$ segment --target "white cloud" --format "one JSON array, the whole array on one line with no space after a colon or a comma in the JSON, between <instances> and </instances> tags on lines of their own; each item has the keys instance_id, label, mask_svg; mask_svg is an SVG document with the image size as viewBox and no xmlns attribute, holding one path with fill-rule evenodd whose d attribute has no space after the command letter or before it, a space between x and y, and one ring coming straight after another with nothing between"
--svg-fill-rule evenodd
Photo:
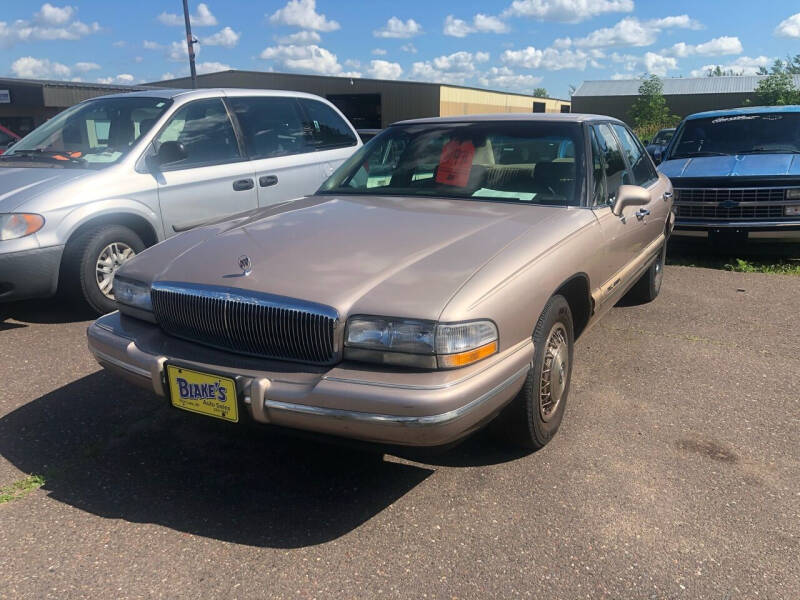
<instances>
[{"instance_id":1,"label":"white cloud","mask_svg":"<svg viewBox=\"0 0 800 600\"><path fill-rule=\"evenodd\" d=\"M73 19L77 10L70 6L57 7L45 2L33 16L31 20L18 19L10 23L0 20L0 47L8 48L16 44L37 41L67 40L71 41L76 40L101 31L100 25L96 22L89 24Z\"/></svg>"},{"instance_id":2,"label":"white cloud","mask_svg":"<svg viewBox=\"0 0 800 600\"><path fill-rule=\"evenodd\" d=\"M539 20L575 23L589 19L597 15L616 12L632 12L634 8L634 0L514 0L510 6L504 11L503 16L531 17Z\"/></svg>"},{"instance_id":3,"label":"white cloud","mask_svg":"<svg viewBox=\"0 0 800 600\"><path fill-rule=\"evenodd\" d=\"M667 75L668 71L677 69L677 60L673 57L668 57L652 52L646 52L642 59L646 73L648 73L657 75L662 77Z\"/></svg>"},{"instance_id":4,"label":"white cloud","mask_svg":"<svg viewBox=\"0 0 800 600\"><path fill-rule=\"evenodd\" d=\"M465 51L461 51L448 55L440 56L428 61L413 62L411 78L434 82L457 83L476 78L479 74L476 64L487 62L490 58L489 53L483 52L472 53Z\"/></svg>"},{"instance_id":5,"label":"white cloud","mask_svg":"<svg viewBox=\"0 0 800 600\"><path fill-rule=\"evenodd\" d=\"M196 72L199 74L210 73L214 72L230 70L231 66L227 64L219 62L215 62L201 62L196 64Z\"/></svg>"},{"instance_id":6,"label":"white cloud","mask_svg":"<svg viewBox=\"0 0 800 600\"><path fill-rule=\"evenodd\" d=\"M319 43L321 40L321 36L315 31L304 30L285 36L277 38L277 42L284 45L293 44L302 44Z\"/></svg>"},{"instance_id":7,"label":"white cloud","mask_svg":"<svg viewBox=\"0 0 800 600\"><path fill-rule=\"evenodd\" d=\"M698 22L685 15L679 15L665 18L642 21L635 17L626 17L622 19L613 26L596 30L590 33L585 37L567 41L569 38L562 38L559 43L586 48L597 48L617 46L629 46L638 47L652 45L657 39L659 34L662 30L672 28L695 29L702 27Z\"/></svg>"},{"instance_id":8,"label":"white cloud","mask_svg":"<svg viewBox=\"0 0 800 600\"><path fill-rule=\"evenodd\" d=\"M120 83L118 84L131 85L134 81L134 76L126 73L122 73L112 77L105 77L97 78L97 83L107 84Z\"/></svg>"},{"instance_id":9,"label":"white cloud","mask_svg":"<svg viewBox=\"0 0 800 600\"><path fill-rule=\"evenodd\" d=\"M123 40L119 40L112 43L112 46L117 47L122 47L126 46L127 42Z\"/></svg>"},{"instance_id":10,"label":"white cloud","mask_svg":"<svg viewBox=\"0 0 800 600\"><path fill-rule=\"evenodd\" d=\"M356 77L360 77L362 73L354 72L345 72L338 60L337 56L328 50L315 44L308 45L280 45L266 48L260 53L260 58L272 61L284 69L309 72L325 75L332 75Z\"/></svg>"},{"instance_id":11,"label":"white cloud","mask_svg":"<svg viewBox=\"0 0 800 600\"><path fill-rule=\"evenodd\" d=\"M142 46L146 49L151 50L159 50L163 48L164 46L154 41L147 40L143 40Z\"/></svg>"},{"instance_id":12,"label":"white cloud","mask_svg":"<svg viewBox=\"0 0 800 600\"><path fill-rule=\"evenodd\" d=\"M174 73L170 72L166 72L162 74L160 78L163 82L163 80L168 80L177 79L179 76Z\"/></svg>"},{"instance_id":13,"label":"white cloud","mask_svg":"<svg viewBox=\"0 0 800 600\"><path fill-rule=\"evenodd\" d=\"M410 42L408 42L400 47L400 50L411 54L417 54L418 50L414 44Z\"/></svg>"},{"instance_id":14,"label":"white cloud","mask_svg":"<svg viewBox=\"0 0 800 600\"><path fill-rule=\"evenodd\" d=\"M210 36L199 39L201 43L210 46L220 46L228 48L233 48L238 44L241 34L226 26L218 32Z\"/></svg>"},{"instance_id":15,"label":"white cloud","mask_svg":"<svg viewBox=\"0 0 800 600\"><path fill-rule=\"evenodd\" d=\"M504 64L532 69L541 68L552 71L566 69L572 69L585 70L587 64L597 67L601 65L596 61L602 57L602 53L591 51L551 48L540 49L530 46L519 50L505 50L501 56L501 60Z\"/></svg>"},{"instance_id":16,"label":"white cloud","mask_svg":"<svg viewBox=\"0 0 800 600\"><path fill-rule=\"evenodd\" d=\"M316 12L316 0L289 0L285 6L274 13L269 17L269 21L274 24L300 27L300 28L326 32L337 30L341 27L338 22L333 20L329 20L326 16Z\"/></svg>"},{"instance_id":17,"label":"white cloud","mask_svg":"<svg viewBox=\"0 0 800 600\"><path fill-rule=\"evenodd\" d=\"M34 79L42 78L59 79L65 79L69 78L72 72L69 66L47 59L39 59L29 56L16 59L11 65L11 70L14 75L21 78Z\"/></svg>"},{"instance_id":18,"label":"white cloud","mask_svg":"<svg viewBox=\"0 0 800 600\"><path fill-rule=\"evenodd\" d=\"M413 37L422 33L422 26L413 19L409 19L405 22L393 15L383 28L373 31L374 37L387 38L408 38Z\"/></svg>"},{"instance_id":19,"label":"white cloud","mask_svg":"<svg viewBox=\"0 0 800 600\"><path fill-rule=\"evenodd\" d=\"M53 26L59 26L68 23L72 18L75 12L75 8L69 5L61 7L54 6L49 3L44 3L34 17L36 21L43 24Z\"/></svg>"},{"instance_id":20,"label":"white cloud","mask_svg":"<svg viewBox=\"0 0 800 600\"><path fill-rule=\"evenodd\" d=\"M486 15L479 13L474 16L471 24L461 19L457 19L452 15L447 15L443 28L443 33L449 36L462 38L473 33L505 33L509 31L508 25L495 16Z\"/></svg>"},{"instance_id":21,"label":"white cloud","mask_svg":"<svg viewBox=\"0 0 800 600\"><path fill-rule=\"evenodd\" d=\"M492 67L480 76L478 80L481 86L507 90L531 93L534 86L542 81L541 77L525 74L517 74L508 67L503 66L501 67Z\"/></svg>"},{"instance_id":22,"label":"white cloud","mask_svg":"<svg viewBox=\"0 0 800 600\"><path fill-rule=\"evenodd\" d=\"M398 63L381 60L372 60L366 71L369 76L378 79L386 79L393 80L397 79L402 75L403 71L402 67Z\"/></svg>"},{"instance_id":23,"label":"white cloud","mask_svg":"<svg viewBox=\"0 0 800 600\"><path fill-rule=\"evenodd\" d=\"M616 72L618 73L614 73L611 77L612 80L624 80L637 79L639 78L635 75L631 73L622 73Z\"/></svg>"},{"instance_id":24,"label":"white cloud","mask_svg":"<svg viewBox=\"0 0 800 600\"><path fill-rule=\"evenodd\" d=\"M713 70L718 66L724 71L731 71L745 75L754 75L758 73L760 67L767 67L772 64L773 59L762 55L763 56L753 57L743 56L738 58L734 61L726 64L711 64L705 65L698 69L691 71L690 77L702 77L706 76L709 70Z\"/></svg>"},{"instance_id":25,"label":"white cloud","mask_svg":"<svg viewBox=\"0 0 800 600\"><path fill-rule=\"evenodd\" d=\"M774 33L778 36L783 37L796 38L800 38L800 13L797 13L783 20L776 28Z\"/></svg>"},{"instance_id":26,"label":"white cloud","mask_svg":"<svg viewBox=\"0 0 800 600\"><path fill-rule=\"evenodd\" d=\"M93 70L98 70L101 68L99 64L92 62L77 62L73 67L76 72L84 73Z\"/></svg>"},{"instance_id":27,"label":"white cloud","mask_svg":"<svg viewBox=\"0 0 800 600\"><path fill-rule=\"evenodd\" d=\"M216 18L205 3L199 3L197 7L195 14L190 14L190 21L192 26L216 26L218 22ZM181 14L162 12L156 19L164 25L171 26L185 26L185 17Z\"/></svg>"},{"instance_id":28,"label":"white cloud","mask_svg":"<svg viewBox=\"0 0 800 600\"><path fill-rule=\"evenodd\" d=\"M380 48L376 48L371 51L372 55L381 56L385 56L388 52L384 49Z\"/></svg>"},{"instance_id":29,"label":"white cloud","mask_svg":"<svg viewBox=\"0 0 800 600\"><path fill-rule=\"evenodd\" d=\"M664 53L683 58L693 55L708 56L714 56L739 54L744 50L738 37L722 36L697 45L686 44L682 42L676 43L670 48L664 51Z\"/></svg>"},{"instance_id":30,"label":"white cloud","mask_svg":"<svg viewBox=\"0 0 800 600\"><path fill-rule=\"evenodd\" d=\"M185 40L179 40L181 41L171 42L170 44L166 49L166 56L170 61L177 62L185 62L188 58L188 48ZM195 45L194 50L195 56L199 55L201 48L199 45Z\"/></svg>"}]
</instances>

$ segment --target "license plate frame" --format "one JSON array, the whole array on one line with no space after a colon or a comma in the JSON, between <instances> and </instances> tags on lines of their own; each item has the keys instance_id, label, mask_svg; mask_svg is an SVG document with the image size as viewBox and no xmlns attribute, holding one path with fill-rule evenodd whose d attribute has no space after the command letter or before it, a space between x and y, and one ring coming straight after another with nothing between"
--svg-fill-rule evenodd
<instances>
[{"instance_id":1,"label":"license plate frame","mask_svg":"<svg viewBox=\"0 0 800 600\"><path fill-rule=\"evenodd\" d=\"M192 368L177 364L166 363L164 372L165 376L165 384L171 404L174 408L232 423L239 423L239 414L238 391L236 381L233 377ZM224 399L220 399L220 388L225 390ZM214 391L214 398L209 397L212 387ZM179 383L179 379L183 380L184 384Z\"/></svg>"}]
</instances>

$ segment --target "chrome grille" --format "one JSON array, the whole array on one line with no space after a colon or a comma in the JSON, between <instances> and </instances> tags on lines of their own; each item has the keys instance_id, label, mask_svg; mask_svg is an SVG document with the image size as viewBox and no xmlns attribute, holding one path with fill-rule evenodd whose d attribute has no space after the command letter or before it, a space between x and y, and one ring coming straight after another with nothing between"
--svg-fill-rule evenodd
<instances>
[{"instance_id":1,"label":"chrome grille","mask_svg":"<svg viewBox=\"0 0 800 600\"><path fill-rule=\"evenodd\" d=\"M168 282L157 282L152 285L151 296L155 318L162 329L171 335L239 353L275 359L322 364L334 363L338 357L338 313L332 308L324 305L267 294L227 288Z\"/></svg>"},{"instance_id":2,"label":"chrome grille","mask_svg":"<svg viewBox=\"0 0 800 600\"><path fill-rule=\"evenodd\" d=\"M789 220L795 218L785 216L785 205L797 203L794 201L786 201L786 188L683 188L675 189L675 201L676 217L683 219L697 219L726 221Z\"/></svg>"}]
</instances>

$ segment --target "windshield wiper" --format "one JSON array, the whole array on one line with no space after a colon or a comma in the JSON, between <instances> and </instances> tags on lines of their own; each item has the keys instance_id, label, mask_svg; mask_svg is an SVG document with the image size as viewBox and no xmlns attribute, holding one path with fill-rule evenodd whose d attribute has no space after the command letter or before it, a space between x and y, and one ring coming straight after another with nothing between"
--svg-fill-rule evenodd
<instances>
[{"instance_id":1,"label":"windshield wiper","mask_svg":"<svg viewBox=\"0 0 800 600\"><path fill-rule=\"evenodd\" d=\"M22 149L20 150L15 150L10 153L4 154L0 158L7 159L12 159L16 157L34 158L35 159L43 158L54 161L64 161L73 164L86 165L86 159L71 156L67 151L55 151L40 149Z\"/></svg>"},{"instance_id":2,"label":"windshield wiper","mask_svg":"<svg viewBox=\"0 0 800 600\"><path fill-rule=\"evenodd\" d=\"M678 155L670 157L670 159L683 158L695 157L712 156L728 156L729 154L721 152L711 151L697 151L693 152L688 152Z\"/></svg>"},{"instance_id":3,"label":"windshield wiper","mask_svg":"<svg viewBox=\"0 0 800 600\"><path fill-rule=\"evenodd\" d=\"M800 149L786 147L780 148L769 148L761 146L762 147L755 147L748 149L736 151L736 154L800 154Z\"/></svg>"}]
</instances>

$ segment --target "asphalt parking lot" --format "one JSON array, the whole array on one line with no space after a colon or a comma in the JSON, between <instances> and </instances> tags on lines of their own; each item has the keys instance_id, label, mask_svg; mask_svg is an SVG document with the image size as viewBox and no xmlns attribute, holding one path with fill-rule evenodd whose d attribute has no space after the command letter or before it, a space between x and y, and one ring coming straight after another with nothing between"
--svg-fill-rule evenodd
<instances>
[{"instance_id":1,"label":"asphalt parking lot","mask_svg":"<svg viewBox=\"0 0 800 600\"><path fill-rule=\"evenodd\" d=\"M54 301L5 306L0 333L0 488L35 474L45 478L42 488L0 506L0 598L158 597L303 598L472 598L795 599L800 597L800 278L668 266L661 297L648 306L617 307L578 343L572 392L561 432L547 448L530 456L510 452L483 434L446 453L429 457L385 455L243 429L171 410L157 399L102 373L86 351L84 318Z\"/></svg>"}]
</instances>

